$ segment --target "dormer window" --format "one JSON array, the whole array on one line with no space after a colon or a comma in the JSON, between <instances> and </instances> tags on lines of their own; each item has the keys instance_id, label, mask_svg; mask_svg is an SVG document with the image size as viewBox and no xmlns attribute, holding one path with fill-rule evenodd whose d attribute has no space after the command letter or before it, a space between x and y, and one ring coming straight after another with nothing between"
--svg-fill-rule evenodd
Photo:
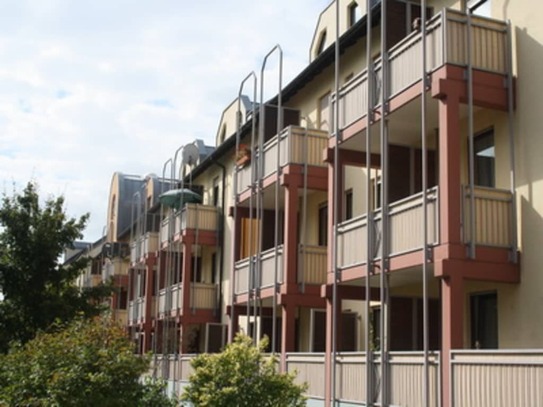
<instances>
[{"instance_id":1,"label":"dormer window","mask_svg":"<svg viewBox=\"0 0 543 407\"><path fill-rule=\"evenodd\" d=\"M348 26L349 28L353 26L356 22L360 20L361 16L361 10L357 3L356 2L352 2L348 7Z\"/></svg>"},{"instance_id":2,"label":"dormer window","mask_svg":"<svg viewBox=\"0 0 543 407\"><path fill-rule=\"evenodd\" d=\"M326 43L326 30L323 30L320 35L316 53L317 56L321 54L324 51Z\"/></svg>"}]
</instances>

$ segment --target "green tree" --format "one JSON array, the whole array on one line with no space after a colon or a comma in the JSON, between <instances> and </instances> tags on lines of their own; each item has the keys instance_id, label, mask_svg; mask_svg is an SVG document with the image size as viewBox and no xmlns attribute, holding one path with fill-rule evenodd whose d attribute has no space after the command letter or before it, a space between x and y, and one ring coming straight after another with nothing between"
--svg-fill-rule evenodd
<instances>
[{"instance_id":1,"label":"green tree","mask_svg":"<svg viewBox=\"0 0 543 407\"><path fill-rule=\"evenodd\" d=\"M41 332L32 340L23 345L14 345L8 354L0 355L0 406L109 406L113 407L134 406L173 406L174 404L164 393L163 385L140 380L141 376L149 370L149 358L136 355L133 351L133 346L120 326L107 317L99 317L91 319L77 318L67 325L56 325L47 333Z\"/></svg>"},{"instance_id":2,"label":"green tree","mask_svg":"<svg viewBox=\"0 0 543 407\"><path fill-rule=\"evenodd\" d=\"M101 309L99 305L102 299L110 294L110 287L103 286L82 291L73 285L75 279L87 265L87 259L82 258L65 267L58 261L65 249L72 246L74 241L82 238L82 232L90 215L83 215L79 219L69 218L64 211L64 197L48 198L41 206L36 183L29 182L22 193L14 192L12 197L4 194L0 210L0 291L4 297L0 304L0 353L7 352L10 341L17 341L24 343L34 337L37 331L45 329L55 320L68 321L81 313L87 316L97 315Z\"/></svg>"},{"instance_id":3,"label":"green tree","mask_svg":"<svg viewBox=\"0 0 543 407\"><path fill-rule=\"evenodd\" d=\"M189 384L182 395L181 400L192 403L195 407L251 407L256 406L269 407L306 406L306 400L303 394L307 386L294 384L295 373L277 373L277 359L273 357L267 357L263 353L267 345L266 337L257 347L253 345L251 338L244 335L238 334L233 343L228 345L222 353L216 354L202 354L198 356L191 362L194 372L189 379Z\"/></svg>"}]
</instances>

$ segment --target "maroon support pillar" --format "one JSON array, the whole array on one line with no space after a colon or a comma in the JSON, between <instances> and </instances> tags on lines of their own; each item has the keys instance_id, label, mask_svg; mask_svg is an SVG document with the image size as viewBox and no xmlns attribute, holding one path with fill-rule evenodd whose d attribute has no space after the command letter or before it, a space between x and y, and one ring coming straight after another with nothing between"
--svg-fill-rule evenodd
<instances>
[{"instance_id":1,"label":"maroon support pillar","mask_svg":"<svg viewBox=\"0 0 543 407\"><path fill-rule=\"evenodd\" d=\"M181 315L179 319L180 323L181 352L186 354L187 343L186 338L186 332L188 328L185 318L190 315L191 311L191 286L192 266L191 268L192 260L192 252L193 238L184 235L182 242L183 246L182 273L182 302Z\"/></svg>"},{"instance_id":2,"label":"maroon support pillar","mask_svg":"<svg viewBox=\"0 0 543 407\"><path fill-rule=\"evenodd\" d=\"M281 351L282 371L286 371L286 352L295 352L295 333L296 329L295 325L296 317L296 306L287 303L287 304L282 305L282 319L281 321L282 325L281 336L282 334L281 343L282 347Z\"/></svg>"}]
</instances>

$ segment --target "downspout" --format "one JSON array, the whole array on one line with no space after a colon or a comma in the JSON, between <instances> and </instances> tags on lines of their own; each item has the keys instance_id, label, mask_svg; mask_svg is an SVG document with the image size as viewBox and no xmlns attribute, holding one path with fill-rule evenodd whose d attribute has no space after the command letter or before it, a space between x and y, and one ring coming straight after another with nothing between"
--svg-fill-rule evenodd
<instances>
[{"instance_id":1,"label":"downspout","mask_svg":"<svg viewBox=\"0 0 543 407\"><path fill-rule=\"evenodd\" d=\"M212 162L220 168L221 168L222 172L222 183L221 200L222 218L219 223L219 243L221 250L221 254L219 260L219 275L218 279L219 283L218 296L218 301L216 305L217 310L221 310L220 309L222 303L223 295L223 282L224 260L224 229L223 225L224 223L222 220L226 218L225 211L225 201L226 179L226 167L221 163L217 161ZM234 311L231 309L231 313ZM232 283L233 285L233 278Z\"/></svg>"}]
</instances>

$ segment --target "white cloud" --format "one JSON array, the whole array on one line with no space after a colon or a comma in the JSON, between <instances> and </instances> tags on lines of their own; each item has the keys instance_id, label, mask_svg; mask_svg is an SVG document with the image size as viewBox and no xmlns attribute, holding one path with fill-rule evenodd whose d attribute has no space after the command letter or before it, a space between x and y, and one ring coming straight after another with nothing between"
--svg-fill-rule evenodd
<instances>
[{"instance_id":1,"label":"white cloud","mask_svg":"<svg viewBox=\"0 0 543 407\"><path fill-rule=\"evenodd\" d=\"M237 95L240 82L252 69L259 74L263 56L278 42L285 52L285 78L289 79L306 65L309 45L319 12L328 4L328 0L313 0L261 2L246 0L189 2L181 0L128 0L81 2L66 0L4 0L0 20L0 170L3 190L10 194L13 181L20 189L30 179L38 180L42 194L65 195L69 213L74 216L91 211L91 221L86 232L86 239L95 240L101 235L105 219L111 177L114 171L141 174L161 172L164 161L171 156L177 147L198 137L213 144L220 113ZM266 82L275 82L276 60L271 60Z\"/></svg>"}]
</instances>

